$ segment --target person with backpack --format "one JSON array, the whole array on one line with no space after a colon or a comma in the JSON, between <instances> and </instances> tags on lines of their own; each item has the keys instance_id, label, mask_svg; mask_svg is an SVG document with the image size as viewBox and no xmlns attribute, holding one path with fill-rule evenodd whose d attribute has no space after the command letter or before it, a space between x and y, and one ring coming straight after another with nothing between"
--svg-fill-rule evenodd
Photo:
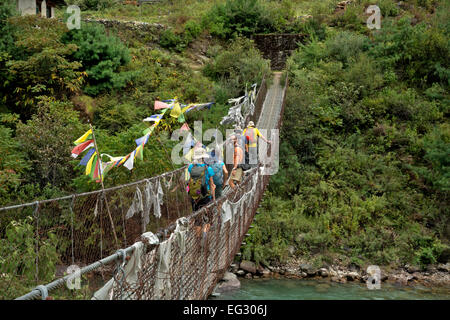
<instances>
[{"instance_id":1,"label":"person with backpack","mask_svg":"<svg viewBox=\"0 0 450 320\"><path fill-rule=\"evenodd\" d=\"M224 163L219 157L214 154L214 156L209 166L213 169L214 172L213 181L215 185L215 195L216 199L220 198L221 197L223 188L228 178L228 171Z\"/></svg>"},{"instance_id":2,"label":"person with backpack","mask_svg":"<svg viewBox=\"0 0 450 320\"><path fill-rule=\"evenodd\" d=\"M192 203L193 211L196 211L213 200L215 201L215 185L213 179L214 173L213 169L209 167L204 163L204 159L210 157L203 148L198 148L194 150L193 160L193 164L189 165L188 170L190 174L190 178L188 184L189 189L188 193L191 198Z\"/></svg>"},{"instance_id":3,"label":"person with backpack","mask_svg":"<svg viewBox=\"0 0 450 320\"><path fill-rule=\"evenodd\" d=\"M271 144L271 141L267 140L260 132L255 126L253 121L250 121L246 129L244 130L243 135L245 136L248 141L248 149L250 164L253 166L257 165L257 147L258 137L259 137L265 141L266 143Z\"/></svg>"}]
</instances>

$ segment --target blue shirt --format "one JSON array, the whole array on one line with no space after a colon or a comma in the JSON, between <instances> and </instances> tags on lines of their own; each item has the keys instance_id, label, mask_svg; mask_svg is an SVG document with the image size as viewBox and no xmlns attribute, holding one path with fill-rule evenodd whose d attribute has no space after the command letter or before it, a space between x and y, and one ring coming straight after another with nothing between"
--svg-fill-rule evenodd
<instances>
[{"instance_id":1,"label":"blue shirt","mask_svg":"<svg viewBox=\"0 0 450 320\"><path fill-rule=\"evenodd\" d=\"M210 178L214 176L214 171L211 167L207 167L205 175L205 181L207 188L208 192L210 189ZM195 164L190 164L188 168L189 173L190 173L194 165ZM205 164L196 164L196 166L198 166L203 167L208 165Z\"/></svg>"}]
</instances>

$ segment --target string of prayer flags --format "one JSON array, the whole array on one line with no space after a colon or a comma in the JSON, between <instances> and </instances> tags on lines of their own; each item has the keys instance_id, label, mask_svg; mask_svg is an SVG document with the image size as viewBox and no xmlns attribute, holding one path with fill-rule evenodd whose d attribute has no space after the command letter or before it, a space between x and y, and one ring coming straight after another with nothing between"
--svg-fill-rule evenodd
<instances>
[{"instance_id":1,"label":"string of prayer flags","mask_svg":"<svg viewBox=\"0 0 450 320\"><path fill-rule=\"evenodd\" d=\"M210 102L208 103L198 104L192 105L183 112L186 113L196 110L199 111L205 108L206 108L210 109L214 102Z\"/></svg>"},{"instance_id":2,"label":"string of prayer flags","mask_svg":"<svg viewBox=\"0 0 450 320\"><path fill-rule=\"evenodd\" d=\"M83 152L87 150L88 151L81 160L79 164L86 166L85 173L87 175L92 179L100 183L100 179L99 181L101 170L100 165L101 161L94 147L93 133L91 128L73 143L77 146L72 149L72 157L76 158Z\"/></svg>"}]
</instances>

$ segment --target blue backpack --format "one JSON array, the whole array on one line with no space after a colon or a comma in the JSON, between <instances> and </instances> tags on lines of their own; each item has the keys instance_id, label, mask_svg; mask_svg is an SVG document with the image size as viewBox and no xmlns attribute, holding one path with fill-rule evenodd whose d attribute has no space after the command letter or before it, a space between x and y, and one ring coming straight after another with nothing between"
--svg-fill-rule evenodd
<instances>
[{"instance_id":1,"label":"blue backpack","mask_svg":"<svg viewBox=\"0 0 450 320\"><path fill-rule=\"evenodd\" d=\"M210 165L214 172L213 181L215 185L222 185L223 183L223 163L219 162L216 162Z\"/></svg>"}]
</instances>

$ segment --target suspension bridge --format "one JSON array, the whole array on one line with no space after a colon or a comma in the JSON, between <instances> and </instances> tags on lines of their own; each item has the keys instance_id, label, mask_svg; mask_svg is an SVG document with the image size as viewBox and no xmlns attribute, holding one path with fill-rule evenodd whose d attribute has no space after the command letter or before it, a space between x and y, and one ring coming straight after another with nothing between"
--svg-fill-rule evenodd
<instances>
[{"instance_id":1,"label":"suspension bridge","mask_svg":"<svg viewBox=\"0 0 450 320\"><path fill-rule=\"evenodd\" d=\"M5 235L6 221L32 216L34 227L34 260L31 266L37 286L34 290L17 298L18 300L49 299L54 291L66 290L68 283L75 285L77 277L102 277L101 285L96 287L92 299L122 300L175 299L207 299L238 253L259 206L270 177L261 173L272 164L259 163L257 167L247 171L240 185L235 189L230 189L220 198L197 211L192 213L191 204L185 189L185 167L158 176L111 188L30 203L0 208L0 233ZM260 129L277 129L281 127L287 83L280 72L274 72L270 87L263 79L255 99L255 113L246 120L253 120ZM45 250L50 240L56 248L59 263L55 281L42 285L42 279L47 272ZM67 267L74 265L81 267L75 273L64 275ZM118 245L112 232L117 234ZM0 270L0 274L9 270Z\"/></svg>"}]
</instances>

